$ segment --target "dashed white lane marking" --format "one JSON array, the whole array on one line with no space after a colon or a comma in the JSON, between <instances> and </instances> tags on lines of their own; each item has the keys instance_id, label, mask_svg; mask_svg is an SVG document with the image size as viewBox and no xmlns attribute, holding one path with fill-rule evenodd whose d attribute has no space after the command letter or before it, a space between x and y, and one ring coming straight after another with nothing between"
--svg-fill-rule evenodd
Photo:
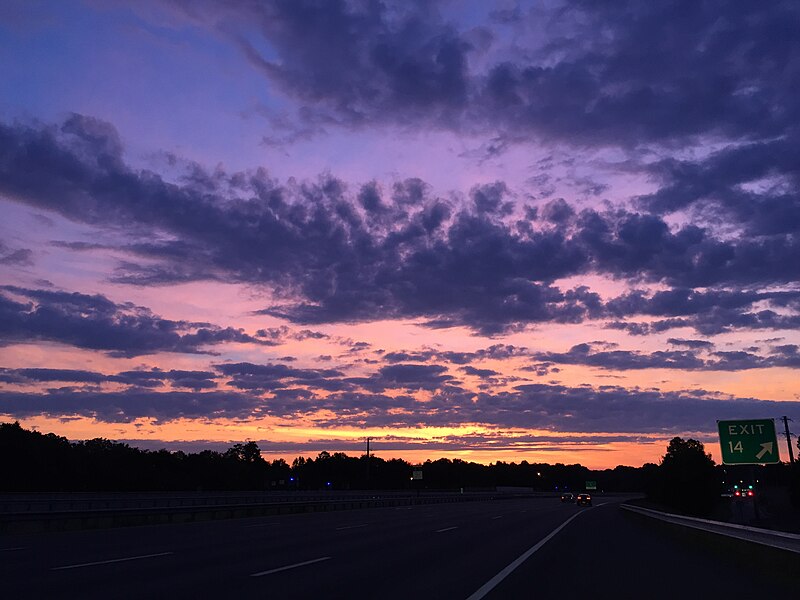
<instances>
[{"instance_id":1,"label":"dashed white lane marking","mask_svg":"<svg viewBox=\"0 0 800 600\"><path fill-rule=\"evenodd\" d=\"M280 524L281 523L274 522L272 523L267 523L257 524L247 525L244 527L251 528L263 527L272 526L276 526Z\"/></svg>"},{"instance_id":2,"label":"dashed white lane marking","mask_svg":"<svg viewBox=\"0 0 800 600\"><path fill-rule=\"evenodd\" d=\"M537 551L574 519L585 512L578 512L565 521L549 534L511 563L480 588L474 593L467 598L467 600L479 600L483 598L495 587L501 582L526 560Z\"/></svg>"},{"instance_id":3,"label":"dashed white lane marking","mask_svg":"<svg viewBox=\"0 0 800 600\"><path fill-rule=\"evenodd\" d=\"M491 517L492 520L503 518L503 515L501 515L497 516Z\"/></svg>"},{"instance_id":4,"label":"dashed white lane marking","mask_svg":"<svg viewBox=\"0 0 800 600\"><path fill-rule=\"evenodd\" d=\"M439 533L448 531L453 530L458 528L457 526L453 526L453 527L444 528L442 529L436 530L436 533Z\"/></svg>"},{"instance_id":5,"label":"dashed white lane marking","mask_svg":"<svg viewBox=\"0 0 800 600\"><path fill-rule=\"evenodd\" d=\"M370 524L364 523L366 524L361 524L353 525L338 527L336 529L337 531L344 530L352 529L356 528L360 528L368 526Z\"/></svg>"},{"instance_id":6,"label":"dashed white lane marking","mask_svg":"<svg viewBox=\"0 0 800 600\"><path fill-rule=\"evenodd\" d=\"M281 567L269 570L256 573L249 575L252 577L258 577L271 574L296 568L320 562L330 560L332 557L320 557L322 558L315 559Z\"/></svg>"},{"instance_id":7,"label":"dashed white lane marking","mask_svg":"<svg viewBox=\"0 0 800 600\"><path fill-rule=\"evenodd\" d=\"M56 567L54 567L50 570L62 570L86 567L122 562L169 555L174 554L173 552L162 552L164 553L159 553L129 557L120 558L79 564Z\"/></svg>"},{"instance_id":8,"label":"dashed white lane marking","mask_svg":"<svg viewBox=\"0 0 800 600\"><path fill-rule=\"evenodd\" d=\"M0 552L20 551L27 549L24 547L15 547L11 548L0 548Z\"/></svg>"}]
</instances>

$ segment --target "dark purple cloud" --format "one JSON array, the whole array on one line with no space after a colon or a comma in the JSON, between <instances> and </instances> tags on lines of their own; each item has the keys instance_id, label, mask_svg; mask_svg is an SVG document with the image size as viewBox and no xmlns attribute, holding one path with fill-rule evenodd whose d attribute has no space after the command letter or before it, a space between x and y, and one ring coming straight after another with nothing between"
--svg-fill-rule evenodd
<instances>
[{"instance_id":1,"label":"dark purple cloud","mask_svg":"<svg viewBox=\"0 0 800 600\"><path fill-rule=\"evenodd\" d=\"M639 204L648 210L663 214L693 208L706 220L712 222L720 220L721 216L740 224L746 234L758 236L793 233L800 229L800 203L797 192L800 187L800 175L794 158L800 149L800 134L795 126L779 139L730 146L703 159L693 160L665 159L651 166L649 170L662 184L657 192L639 197ZM746 186L759 183L755 189Z\"/></svg>"},{"instance_id":2,"label":"dark purple cloud","mask_svg":"<svg viewBox=\"0 0 800 600\"><path fill-rule=\"evenodd\" d=\"M0 391L0 412L19 418L41 415L56 417L69 416L82 416L109 423L127 423L140 418L154 419L158 424L183 418L204 420L218 418L245 418L258 416L262 402L258 397L234 392L157 392L134 388L117 392L88 391L66 388L40 393Z\"/></svg>"},{"instance_id":3,"label":"dark purple cloud","mask_svg":"<svg viewBox=\"0 0 800 600\"><path fill-rule=\"evenodd\" d=\"M561 201L546 205L540 216L529 210L525 219L508 216L501 183L474 189L469 202L445 204L414 179L387 195L371 182L353 194L344 183L327 175L315 183L280 185L260 171L246 173L205 172L197 165L182 183L169 183L154 173L130 169L121 157L118 137L109 125L77 114L58 127L0 126L0 193L40 209L52 211L79 222L117 229L124 224L130 239L117 247L134 258L120 264L112 279L135 285L157 285L201 279L251 284L277 290L286 301L258 312L305 324L365 321L390 318L419 319L430 328L465 326L488 336L535 323L574 323L603 318L618 320L636 315L662 316L663 328L686 324L705 334L740 328L796 328L799 323L797 292L754 292L755 286L793 288L800 275L799 247L795 234L782 233L754 238L719 237L695 224L671 226L660 216L616 210L575 210ZM585 285L563 290L554 281L586 274L598 274L640 283L661 283L672 288L652 294L633 292L606 303ZM232 332L202 332L202 336L235 337ZM263 344L276 332L262 331Z\"/></svg>"},{"instance_id":4,"label":"dark purple cloud","mask_svg":"<svg viewBox=\"0 0 800 600\"><path fill-rule=\"evenodd\" d=\"M539 363L533 366L536 370L545 369L554 364L582 365L611 370L676 369L687 371L736 371L777 367L800 368L800 357L795 347L777 349L770 355L765 356L746 351L722 351L712 352L706 357L700 356L696 349L646 352L619 350L598 350L596 344L583 343L573 346L568 352L540 352L530 354ZM698 346L694 345L707 350L708 346Z\"/></svg>"},{"instance_id":5,"label":"dark purple cloud","mask_svg":"<svg viewBox=\"0 0 800 600\"><path fill-rule=\"evenodd\" d=\"M502 374L492 369L485 369L477 368L470 366L466 366L458 369L468 375L476 376L482 378L489 378L496 377Z\"/></svg>"},{"instance_id":6,"label":"dark purple cloud","mask_svg":"<svg viewBox=\"0 0 800 600\"><path fill-rule=\"evenodd\" d=\"M108 379L112 381L136 386L153 388L163 386L166 381L175 387L183 387L196 390L207 389L214 389L217 385L216 380L217 374L211 371L181 370L172 369L167 371L159 369L152 369L148 370L137 370L120 372Z\"/></svg>"},{"instance_id":7,"label":"dark purple cloud","mask_svg":"<svg viewBox=\"0 0 800 600\"><path fill-rule=\"evenodd\" d=\"M177 3L197 22L209 23L236 43L259 72L293 99L304 119L298 130L309 132L309 124L353 127L398 123L490 134L501 148L505 141L531 135L579 144L636 146L641 144L696 140L701 135L738 139L767 139L781 136L798 122L799 104L796 88L800 52L793 40L800 23L800 9L790 0L743 7L734 1L709 4L683 0L667 4L634 2L602 3L574 0L519 8L477 25L449 17L447 2L390 3L296 0L274 0L265 2ZM260 35L249 37L254 25Z\"/></svg>"},{"instance_id":8,"label":"dark purple cloud","mask_svg":"<svg viewBox=\"0 0 800 600\"><path fill-rule=\"evenodd\" d=\"M116 304L104 296L48 290L33 290L3 285L0 289L0 344L27 343L38 341L49 341L67 344L82 348L104 351L113 356L136 356L159 352L210 353L208 347L229 342L252 343L260 344L259 340L245 333L241 329L223 328L207 323L196 323L163 319L146 308L129 303Z\"/></svg>"},{"instance_id":9,"label":"dark purple cloud","mask_svg":"<svg viewBox=\"0 0 800 600\"><path fill-rule=\"evenodd\" d=\"M664 446L666 439L654 439L639 435L607 435L589 434L580 436L568 435L541 436L533 435L515 435L503 432L494 434L451 435L433 439L395 436L390 435L371 438L371 450L377 453L400 452L411 450L425 450L431 452L455 451L464 449L500 452L534 450L538 452L579 452L585 450L597 451L596 444L608 444L624 442L643 444L657 444ZM312 438L306 441L292 441L278 442L271 440L255 440L263 454L300 455L316 455L322 451L335 452L344 452L357 455L364 452L364 444L359 440L327 437L322 439ZM171 451L198 452L205 450L224 451L236 441L221 442L205 440L175 441L152 439L118 439L119 442L143 449L154 450L166 449Z\"/></svg>"},{"instance_id":10,"label":"dark purple cloud","mask_svg":"<svg viewBox=\"0 0 800 600\"><path fill-rule=\"evenodd\" d=\"M53 382L100 383L109 381L109 377L101 373L83 370L46 368L22 368L18 369L0 368L0 380L6 383L23 384L28 384L40 382Z\"/></svg>"},{"instance_id":11,"label":"dark purple cloud","mask_svg":"<svg viewBox=\"0 0 800 600\"><path fill-rule=\"evenodd\" d=\"M396 364L382 367L379 370L375 380L388 388L395 387L409 389L426 389L431 390L438 389L452 380L452 377L446 374L447 368L439 365Z\"/></svg>"},{"instance_id":12,"label":"dark purple cloud","mask_svg":"<svg viewBox=\"0 0 800 600\"><path fill-rule=\"evenodd\" d=\"M701 349L708 349L713 348L714 344L708 341L704 340L674 338L668 338L667 343L674 346L681 346L696 350Z\"/></svg>"},{"instance_id":13,"label":"dark purple cloud","mask_svg":"<svg viewBox=\"0 0 800 600\"><path fill-rule=\"evenodd\" d=\"M404 3L390 8L380 3L320 2L278 0L257 4L240 2L229 4L224 11L236 11L245 19L260 26L262 33L279 55L279 60L266 57L242 36L235 38L252 64L269 78L303 102L326 108L330 117L319 115L317 121L342 120L355 124L374 120L376 113L396 115L404 114L416 119L436 117L445 120L448 114L461 108L467 99L467 54L471 45L440 19L434 4Z\"/></svg>"},{"instance_id":14,"label":"dark purple cloud","mask_svg":"<svg viewBox=\"0 0 800 600\"><path fill-rule=\"evenodd\" d=\"M352 387L340 379L345 373L334 369L305 369L295 368L282 364L224 363L213 366L221 374L230 378L228 385L241 390L264 391L272 391L300 385L307 385L317 389L334 390L348 389Z\"/></svg>"},{"instance_id":15,"label":"dark purple cloud","mask_svg":"<svg viewBox=\"0 0 800 600\"><path fill-rule=\"evenodd\" d=\"M109 375L92 371L68 369L38 368L23 368L13 369L0 367L0 381L22 385L31 385L44 382L64 382L90 384L117 383L144 388L154 388L161 387L167 382L176 387L183 387L197 390L215 388L218 374L210 371L178 370L171 370L165 371L157 368L146 370L139 370L125 371Z\"/></svg>"},{"instance_id":16,"label":"dark purple cloud","mask_svg":"<svg viewBox=\"0 0 800 600\"><path fill-rule=\"evenodd\" d=\"M133 387L119 392L105 392L89 389L63 388L42 393L0 391L0 413L19 418L41 415L56 417L84 416L111 423L125 423L140 418L150 418L162 423L182 418L197 419L229 418L242 419L270 416L290 419L303 415L322 427L453 427L470 423L500 428L521 427L555 431L667 434L690 431L713 432L718 419L757 418L799 410L798 401L770 401L721 396L702 390L670 392L633 388L524 384L506 392L471 392L445 385L424 403L406 395L392 396L374 392L342 391L320 396L301 388L282 389L269 396L244 392L203 391L197 392L156 392ZM436 380L436 371L394 373L394 390Z\"/></svg>"},{"instance_id":17,"label":"dark purple cloud","mask_svg":"<svg viewBox=\"0 0 800 600\"><path fill-rule=\"evenodd\" d=\"M12 248L0 240L0 265L29 266L33 264L33 253L30 249L22 248Z\"/></svg>"}]
</instances>

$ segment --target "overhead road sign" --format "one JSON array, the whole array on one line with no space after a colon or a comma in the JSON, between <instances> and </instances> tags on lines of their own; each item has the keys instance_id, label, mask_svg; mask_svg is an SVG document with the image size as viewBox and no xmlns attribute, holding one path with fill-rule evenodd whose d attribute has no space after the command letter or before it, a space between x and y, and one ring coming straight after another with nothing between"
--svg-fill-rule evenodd
<instances>
[{"instance_id":1,"label":"overhead road sign","mask_svg":"<svg viewBox=\"0 0 800 600\"><path fill-rule=\"evenodd\" d=\"M746 464L772 464L780 462L774 419L757 419L755 420L736 420L718 421L718 427L722 457L722 462L729 465Z\"/></svg>"}]
</instances>

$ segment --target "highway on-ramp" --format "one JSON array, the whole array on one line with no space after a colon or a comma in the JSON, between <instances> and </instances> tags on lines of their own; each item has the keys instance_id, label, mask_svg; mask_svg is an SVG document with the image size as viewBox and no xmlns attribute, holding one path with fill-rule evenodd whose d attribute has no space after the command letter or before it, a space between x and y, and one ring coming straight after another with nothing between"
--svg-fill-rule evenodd
<instances>
[{"instance_id":1,"label":"highway on-ramp","mask_svg":"<svg viewBox=\"0 0 800 600\"><path fill-rule=\"evenodd\" d=\"M763 597L797 590L790 579L742 565L742 560L727 557L723 551L677 537L619 509L619 499L597 498L593 508L579 507L551 498L530 498L300 514L197 523L57 533L0 536L0 572L5 598L277 598L316 599L339 598L440 598L444 599L557 598L576 596L630 598L721 597Z\"/></svg>"}]
</instances>

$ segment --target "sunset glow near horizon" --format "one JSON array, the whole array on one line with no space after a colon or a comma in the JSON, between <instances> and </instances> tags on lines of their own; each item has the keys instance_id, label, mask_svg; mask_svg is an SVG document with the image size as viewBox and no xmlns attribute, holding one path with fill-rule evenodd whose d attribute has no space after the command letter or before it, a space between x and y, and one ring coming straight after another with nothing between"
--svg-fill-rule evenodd
<instances>
[{"instance_id":1,"label":"sunset glow near horizon","mask_svg":"<svg viewBox=\"0 0 800 600\"><path fill-rule=\"evenodd\" d=\"M416 462L444 457L483 462L580 463L594 469L658 461L672 436L699 438L718 462L717 419L800 417L800 92L800 10L796 2L709 5L688 0L670 3L269 1L11 2L0 7L0 345L0 419L75 439L105 437L152 449L221 449L245 439L257 441L265 458L364 453L367 436L376 455Z\"/></svg>"}]
</instances>

